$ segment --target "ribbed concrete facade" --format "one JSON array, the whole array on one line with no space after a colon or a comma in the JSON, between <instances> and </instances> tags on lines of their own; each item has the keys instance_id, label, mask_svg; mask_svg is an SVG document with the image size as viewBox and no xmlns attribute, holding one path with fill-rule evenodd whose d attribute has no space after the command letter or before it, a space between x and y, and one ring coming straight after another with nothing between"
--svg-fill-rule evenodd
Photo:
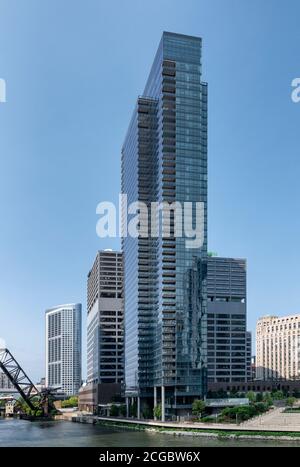
<instances>
[{"instance_id":1,"label":"ribbed concrete facade","mask_svg":"<svg viewBox=\"0 0 300 467\"><path fill-rule=\"evenodd\" d=\"M291 380L300 378L300 314L283 317L273 316L262 317L258 320L256 328L256 378L262 380L276 380L280 379Z\"/></svg>"},{"instance_id":2,"label":"ribbed concrete facade","mask_svg":"<svg viewBox=\"0 0 300 467\"><path fill-rule=\"evenodd\" d=\"M124 317L123 292L123 262L122 253L108 250L98 252L92 268L88 275L87 288L87 377L88 383L105 384L122 383L124 374L124 340L123 321Z\"/></svg>"}]
</instances>

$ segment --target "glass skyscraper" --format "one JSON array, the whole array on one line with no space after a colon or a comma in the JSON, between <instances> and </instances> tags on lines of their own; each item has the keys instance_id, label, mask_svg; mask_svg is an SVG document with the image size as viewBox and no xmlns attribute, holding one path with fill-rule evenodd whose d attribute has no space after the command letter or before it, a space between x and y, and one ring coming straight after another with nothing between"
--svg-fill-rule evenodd
<instances>
[{"instance_id":1,"label":"glass skyscraper","mask_svg":"<svg viewBox=\"0 0 300 467\"><path fill-rule=\"evenodd\" d=\"M186 238L175 236L176 215L171 211L171 236L164 236L163 230L159 236L147 236L142 232L136 239L129 236L123 237L125 289L125 379L127 400L136 402L138 417L158 404L162 404L162 420L166 415L180 415L191 410L192 400L202 397L206 391L206 322L207 226L207 84L201 80L201 61L202 43L201 38L164 32L143 94L137 101L122 151L122 193L127 195L127 204L141 200L148 206L153 202L203 203L204 213L202 220L203 242L196 248L187 248ZM196 217L193 210L192 221ZM150 213L147 220L151 224Z\"/></svg>"}]
</instances>

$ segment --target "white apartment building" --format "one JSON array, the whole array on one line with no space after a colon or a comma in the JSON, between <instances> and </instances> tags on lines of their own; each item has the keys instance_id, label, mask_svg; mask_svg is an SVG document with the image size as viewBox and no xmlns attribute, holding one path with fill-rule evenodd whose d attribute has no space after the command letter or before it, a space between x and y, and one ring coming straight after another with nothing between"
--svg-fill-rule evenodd
<instances>
[{"instance_id":1,"label":"white apartment building","mask_svg":"<svg viewBox=\"0 0 300 467\"><path fill-rule=\"evenodd\" d=\"M12 384L7 376L2 372L0 372L0 390L3 389L12 389L14 388L13 384Z\"/></svg>"},{"instance_id":2,"label":"white apartment building","mask_svg":"<svg viewBox=\"0 0 300 467\"><path fill-rule=\"evenodd\" d=\"M46 387L54 387L59 388L68 395L73 395L78 393L81 383L81 315L82 309L81 304L67 304L51 308L46 311Z\"/></svg>"},{"instance_id":3,"label":"white apartment building","mask_svg":"<svg viewBox=\"0 0 300 467\"><path fill-rule=\"evenodd\" d=\"M275 380L285 379L287 380L300 379L300 314L282 317L274 316L263 317L258 320L256 328L256 378L260 380Z\"/></svg>"}]
</instances>

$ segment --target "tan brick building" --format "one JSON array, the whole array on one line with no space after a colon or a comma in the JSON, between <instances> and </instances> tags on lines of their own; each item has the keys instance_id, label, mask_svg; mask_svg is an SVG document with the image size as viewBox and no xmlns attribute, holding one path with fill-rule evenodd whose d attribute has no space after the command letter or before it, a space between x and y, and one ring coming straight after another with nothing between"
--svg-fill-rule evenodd
<instances>
[{"instance_id":1,"label":"tan brick building","mask_svg":"<svg viewBox=\"0 0 300 467\"><path fill-rule=\"evenodd\" d=\"M300 314L282 317L274 316L263 317L258 320L256 328L256 378L260 380L276 380L284 379L289 380L300 379Z\"/></svg>"}]
</instances>

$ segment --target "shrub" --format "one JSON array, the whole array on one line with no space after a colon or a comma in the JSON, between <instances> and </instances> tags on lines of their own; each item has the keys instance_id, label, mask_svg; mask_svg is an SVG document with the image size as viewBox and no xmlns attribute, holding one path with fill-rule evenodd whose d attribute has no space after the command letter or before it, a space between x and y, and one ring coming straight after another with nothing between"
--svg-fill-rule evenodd
<instances>
[{"instance_id":1,"label":"shrub","mask_svg":"<svg viewBox=\"0 0 300 467\"><path fill-rule=\"evenodd\" d=\"M153 414L150 408L149 407L145 407L143 410L142 415L144 419L151 419L153 415Z\"/></svg>"},{"instance_id":2,"label":"shrub","mask_svg":"<svg viewBox=\"0 0 300 467\"><path fill-rule=\"evenodd\" d=\"M257 413L260 414L261 414L267 411L268 410L268 406L264 403L263 402L259 402L255 404L255 408Z\"/></svg>"},{"instance_id":3,"label":"shrub","mask_svg":"<svg viewBox=\"0 0 300 467\"><path fill-rule=\"evenodd\" d=\"M222 410L221 414L218 421L231 420L244 421L249 419L258 414L266 412L268 409L268 405L263 403L256 403L248 406L228 407Z\"/></svg>"},{"instance_id":4,"label":"shrub","mask_svg":"<svg viewBox=\"0 0 300 467\"><path fill-rule=\"evenodd\" d=\"M251 410L251 406L241 406L243 407L238 407L236 411L235 410L236 419L239 421L243 421L247 420L252 417Z\"/></svg>"},{"instance_id":5,"label":"shrub","mask_svg":"<svg viewBox=\"0 0 300 467\"><path fill-rule=\"evenodd\" d=\"M127 410L126 409L126 405L122 405L119 409L120 415L124 417L126 417Z\"/></svg>"},{"instance_id":6,"label":"shrub","mask_svg":"<svg viewBox=\"0 0 300 467\"><path fill-rule=\"evenodd\" d=\"M119 415L119 407L115 406L117 405L112 404L110 408L110 416L115 417Z\"/></svg>"},{"instance_id":7,"label":"shrub","mask_svg":"<svg viewBox=\"0 0 300 467\"><path fill-rule=\"evenodd\" d=\"M159 404L155 406L153 410L153 414L155 418L160 419L161 419L162 413L162 408L160 404Z\"/></svg>"},{"instance_id":8,"label":"shrub","mask_svg":"<svg viewBox=\"0 0 300 467\"><path fill-rule=\"evenodd\" d=\"M269 406L271 406L273 403L273 399L270 393L265 393L264 396L263 401Z\"/></svg>"},{"instance_id":9,"label":"shrub","mask_svg":"<svg viewBox=\"0 0 300 467\"><path fill-rule=\"evenodd\" d=\"M221 412L221 417L223 418L230 417L232 409L229 407L224 408Z\"/></svg>"},{"instance_id":10,"label":"shrub","mask_svg":"<svg viewBox=\"0 0 300 467\"><path fill-rule=\"evenodd\" d=\"M253 391L249 391L246 395L246 396L249 400L251 402L255 402L256 398L256 396L254 392Z\"/></svg>"},{"instance_id":11,"label":"shrub","mask_svg":"<svg viewBox=\"0 0 300 467\"><path fill-rule=\"evenodd\" d=\"M281 391L275 391L273 394L273 399L276 400L283 400L284 398L284 396L283 391L279 390Z\"/></svg>"},{"instance_id":12,"label":"shrub","mask_svg":"<svg viewBox=\"0 0 300 467\"><path fill-rule=\"evenodd\" d=\"M296 399L295 397L288 397L286 400L286 405L289 407L293 407L294 403L295 405Z\"/></svg>"}]
</instances>

